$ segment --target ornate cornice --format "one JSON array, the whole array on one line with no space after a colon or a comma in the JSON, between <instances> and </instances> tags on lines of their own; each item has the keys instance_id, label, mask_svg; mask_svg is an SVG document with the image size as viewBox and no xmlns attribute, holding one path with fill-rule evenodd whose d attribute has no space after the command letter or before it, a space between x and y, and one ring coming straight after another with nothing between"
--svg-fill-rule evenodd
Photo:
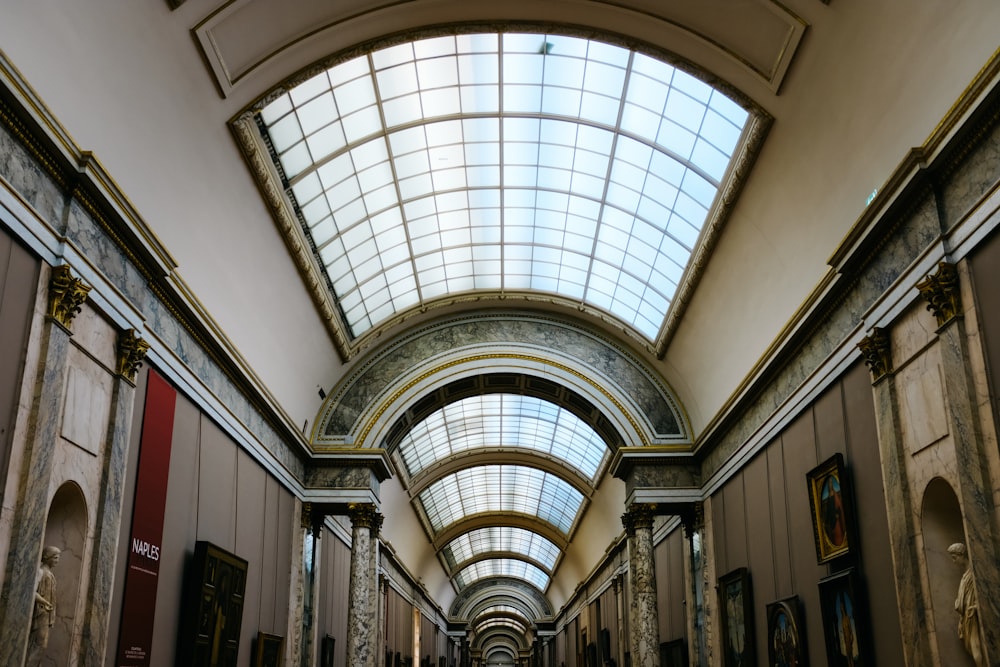
<instances>
[{"instance_id":1,"label":"ornate cornice","mask_svg":"<svg viewBox=\"0 0 1000 667\"><path fill-rule=\"evenodd\" d=\"M150 348L150 344L142 339L134 328L120 333L118 343L117 374L134 385L137 372Z\"/></svg>"},{"instance_id":2,"label":"ornate cornice","mask_svg":"<svg viewBox=\"0 0 1000 667\"><path fill-rule=\"evenodd\" d=\"M869 335L864 338L858 345L866 364L870 369L872 377L872 384L876 383L889 374L893 372L891 356L891 344L889 336L884 329L875 326Z\"/></svg>"},{"instance_id":3,"label":"ornate cornice","mask_svg":"<svg viewBox=\"0 0 1000 667\"><path fill-rule=\"evenodd\" d=\"M653 521L657 513L657 505L646 503L632 503L621 517L624 528L629 536L634 536L637 530L642 529L647 529L651 530L653 526Z\"/></svg>"},{"instance_id":4,"label":"ornate cornice","mask_svg":"<svg viewBox=\"0 0 1000 667\"><path fill-rule=\"evenodd\" d=\"M375 504L363 503L349 503L347 513L351 521L354 528L368 528L373 537L376 536L382 524L383 517L377 510Z\"/></svg>"},{"instance_id":5,"label":"ornate cornice","mask_svg":"<svg viewBox=\"0 0 1000 667\"><path fill-rule=\"evenodd\" d=\"M938 264L938 273L928 275L925 279L916 284L916 288L928 303L927 310L934 314L939 328L944 326L960 316L962 312L959 276L955 265L943 261Z\"/></svg>"},{"instance_id":6,"label":"ornate cornice","mask_svg":"<svg viewBox=\"0 0 1000 667\"><path fill-rule=\"evenodd\" d=\"M68 330L75 315L81 311L81 307L91 289L80 279L72 276L69 265L64 264L53 267L49 285L49 306L47 315Z\"/></svg>"}]
</instances>

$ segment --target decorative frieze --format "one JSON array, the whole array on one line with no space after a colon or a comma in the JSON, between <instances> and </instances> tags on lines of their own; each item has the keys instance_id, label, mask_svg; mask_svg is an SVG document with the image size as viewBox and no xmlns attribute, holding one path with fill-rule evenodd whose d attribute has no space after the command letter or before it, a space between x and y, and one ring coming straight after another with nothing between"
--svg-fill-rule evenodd
<instances>
[{"instance_id":1,"label":"decorative frieze","mask_svg":"<svg viewBox=\"0 0 1000 667\"><path fill-rule=\"evenodd\" d=\"M871 372L873 385L892 372L891 347L889 335L884 329L875 326L869 335L864 338L858 345L863 355L866 364Z\"/></svg>"},{"instance_id":2,"label":"decorative frieze","mask_svg":"<svg viewBox=\"0 0 1000 667\"><path fill-rule=\"evenodd\" d=\"M962 315L959 277L955 264L942 261L938 265L938 271L934 274L929 275L923 280L916 284L916 288L928 303L927 310L933 313L937 321L938 327L942 327L957 317Z\"/></svg>"},{"instance_id":3,"label":"decorative frieze","mask_svg":"<svg viewBox=\"0 0 1000 667\"><path fill-rule=\"evenodd\" d=\"M72 275L69 265L64 264L53 267L49 285L49 306L47 316L69 330L73 317L81 311L81 307L92 287L85 285L82 280Z\"/></svg>"},{"instance_id":4,"label":"decorative frieze","mask_svg":"<svg viewBox=\"0 0 1000 667\"><path fill-rule=\"evenodd\" d=\"M140 337L134 328L120 333L118 345L117 374L134 385L137 372L150 348L149 344Z\"/></svg>"}]
</instances>

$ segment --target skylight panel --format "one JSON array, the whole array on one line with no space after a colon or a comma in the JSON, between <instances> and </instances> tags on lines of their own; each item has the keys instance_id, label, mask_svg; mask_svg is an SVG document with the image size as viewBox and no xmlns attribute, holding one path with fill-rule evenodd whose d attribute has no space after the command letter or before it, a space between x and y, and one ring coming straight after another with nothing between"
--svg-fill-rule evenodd
<instances>
[{"instance_id":1,"label":"skylight panel","mask_svg":"<svg viewBox=\"0 0 1000 667\"><path fill-rule=\"evenodd\" d=\"M492 512L508 512L535 516L568 535L583 503L583 495L559 477L537 469L518 465L489 465L463 469L442 478L420 493L419 499L434 531L438 532L470 515Z\"/></svg>"},{"instance_id":2,"label":"skylight panel","mask_svg":"<svg viewBox=\"0 0 1000 667\"><path fill-rule=\"evenodd\" d=\"M522 528L503 526L497 526L476 529L459 536L444 547L443 553L447 562L453 568L483 554L509 552L518 553L540 564L550 572L554 569L560 553L558 547L550 541L538 534Z\"/></svg>"},{"instance_id":3,"label":"skylight panel","mask_svg":"<svg viewBox=\"0 0 1000 667\"><path fill-rule=\"evenodd\" d=\"M388 47L334 66L278 96L260 111L260 119L312 243L328 275L350 336L357 337L403 309L454 293L476 290L536 290L608 312L653 341L661 326L678 281L646 289L607 283L607 276L570 270L543 252L517 253L513 245L556 247L555 234L535 231L563 229L563 261L609 253L594 238L608 238L604 228L616 219L610 208L646 223L671 244L622 227L626 235L642 234L643 247L619 239L612 246L623 252L617 263L635 261L637 269L620 274L649 282L662 254L684 270L750 116L746 110L700 79L646 54L594 40L551 34L508 33L437 37ZM374 266L384 273L401 262L397 255L373 264L354 260L349 243L347 264L325 245L361 222L390 210L400 215L392 235L405 241L411 258L460 243L502 245L499 259L447 269L411 272L406 288L397 288L384 276L385 288L408 296L387 301L385 290L360 289ZM460 208L439 206L416 214L409 203L434 200L440 191L468 194ZM466 230L463 242L405 233L415 228L442 229ZM472 193L489 190L496 203L476 204ZM541 194L558 193L570 206L552 206Z\"/></svg>"},{"instance_id":4,"label":"skylight panel","mask_svg":"<svg viewBox=\"0 0 1000 667\"><path fill-rule=\"evenodd\" d=\"M544 591L549 584L549 576L541 570L527 562L513 559L490 559L471 564L455 575L455 581L460 590L481 579L492 577L509 577L522 579L534 585L540 590ZM495 621L490 621L485 625L506 624L517 627L513 622Z\"/></svg>"},{"instance_id":5,"label":"skylight panel","mask_svg":"<svg viewBox=\"0 0 1000 667\"><path fill-rule=\"evenodd\" d=\"M439 409L414 426L400 443L399 450L408 473L413 476L438 462L455 454L482 448L499 448L508 447L532 450L561 459L563 463L593 482L607 451L606 445L595 431L572 413L556 405L535 397L510 394L487 394L465 398Z\"/></svg>"}]
</instances>

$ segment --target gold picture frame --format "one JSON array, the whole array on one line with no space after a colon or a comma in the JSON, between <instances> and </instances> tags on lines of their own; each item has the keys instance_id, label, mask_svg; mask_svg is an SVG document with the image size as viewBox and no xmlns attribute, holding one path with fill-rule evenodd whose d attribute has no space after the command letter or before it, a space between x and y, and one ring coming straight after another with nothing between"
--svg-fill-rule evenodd
<instances>
[{"instance_id":1,"label":"gold picture frame","mask_svg":"<svg viewBox=\"0 0 1000 667\"><path fill-rule=\"evenodd\" d=\"M283 661L284 637L262 632L259 632L255 641L255 647L253 663L253 667L282 667Z\"/></svg>"},{"instance_id":2,"label":"gold picture frame","mask_svg":"<svg viewBox=\"0 0 1000 667\"><path fill-rule=\"evenodd\" d=\"M817 560L817 564L823 564L852 553L856 542L850 487L842 454L837 453L807 473L808 489Z\"/></svg>"}]
</instances>

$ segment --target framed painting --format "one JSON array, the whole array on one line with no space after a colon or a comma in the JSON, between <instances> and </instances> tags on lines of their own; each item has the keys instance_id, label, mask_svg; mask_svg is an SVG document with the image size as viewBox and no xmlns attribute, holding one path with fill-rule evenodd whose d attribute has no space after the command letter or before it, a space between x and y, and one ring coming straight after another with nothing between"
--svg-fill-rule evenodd
<instances>
[{"instance_id":1,"label":"framed painting","mask_svg":"<svg viewBox=\"0 0 1000 667\"><path fill-rule=\"evenodd\" d=\"M808 667L808 656L805 643L806 635L802 620L801 608L797 596L767 604L767 631L768 663L769 667Z\"/></svg>"},{"instance_id":2,"label":"framed painting","mask_svg":"<svg viewBox=\"0 0 1000 667\"><path fill-rule=\"evenodd\" d=\"M195 667L236 667L239 653L242 618L248 563L243 559L206 541L198 541L186 573L182 621L178 642L178 663Z\"/></svg>"},{"instance_id":3,"label":"framed painting","mask_svg":"<svg viewBox=\"0 0 1000 667\"><path fill-rule=\"evenodd\" d=\"M259 632L255 642L255 649L252 667L281 667L283 654L283 637L275 635Z\"/></svg>"},{"instance_id":4,"label":"framed painting","mask_svg":"<svg viewBox=\"0 0 1000 667\"><path fill-rule=\"evenodd\" d=\"M866 608L854 568L848 569L819 581L820 603L826 649L829 667L869 667L874 664L870 655L867 632L869 626L866 612Z\"/></svg>"},{"instance_id":5,"label":"framed painting","mask_svg":"<svg viewBox=\"0 0 1000 667\"><path fill-rule=\"evenodd\" d=\"M823 564L852 552L854 540L853 512L850 501L851 496L842 455L838 453L810 471L807 476L810 505L817 559L818 564Z\"/></svg>"},{"instance_id":6,"label":"framed painting","mask_svg":"<svg viewBox=\"0 0 1000 667\"><path fill-rule=\"evenodd\" d=\"M333 636L326 634L321 641L320 653L321 667L333 667L334 663L336 641ZM386 667L391 667L391 658L385 662Z\"/></svg>"},{"instance_id":7,"label":"framed painting","mask_svg":"<svg viewBox=\"0 0 1000 667\"><path fill-rule=\"evenodd\" d=\"M756 667L752 594L750 576L747 568L740 568L725 575L719 579L718 587L724 667Z\"/></svg>"},{"instance_id":8,"label":"framed painting","mask_svg":"<svg viewBox=\"0 0 1000 667\"><path fill-rule=\"evenodd\" d=\"M677 639L669 642L660 643L660 661L661 667L688 667L687 648L685 639Z\"/></svg>"}]
</instances>

